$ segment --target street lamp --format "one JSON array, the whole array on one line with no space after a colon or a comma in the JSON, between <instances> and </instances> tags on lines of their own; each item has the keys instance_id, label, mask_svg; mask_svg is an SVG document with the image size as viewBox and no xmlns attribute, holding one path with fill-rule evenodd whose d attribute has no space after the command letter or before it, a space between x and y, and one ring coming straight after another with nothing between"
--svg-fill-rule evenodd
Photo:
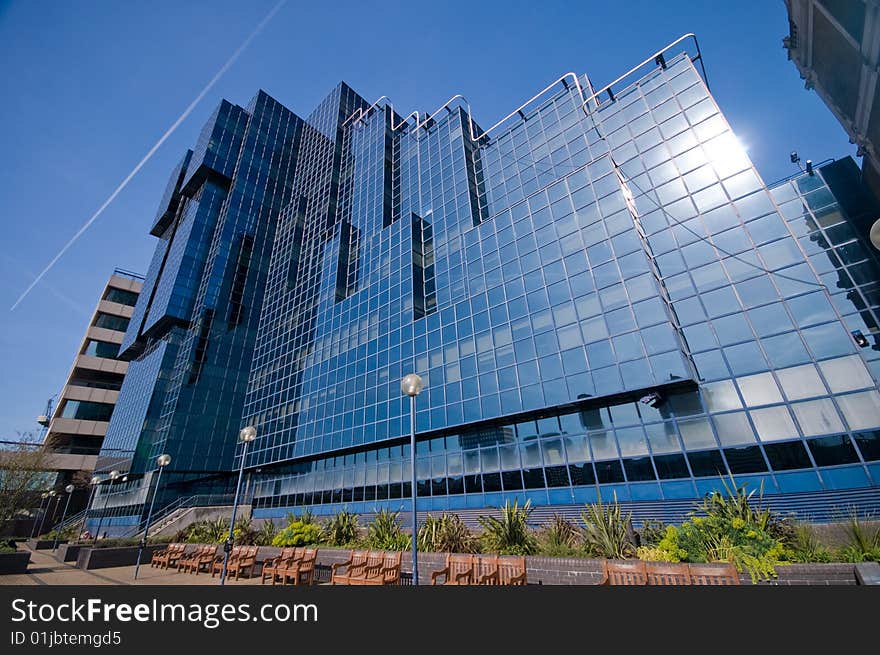
<instances>
[{"instance_id":1,"label":"street lamp","mask_svg":"<svg viewBox=\"0 0 880 655\"><path fill-rule=\"evenodd\" d=\"M416 468L416 452L415 429L416 398L423 388L423 380L419 375L412 373L405 376L401 383L402 393L410 398L410 444L411 466L411 492L412 514L412 578L414 586L418 586L417 537L418 528L417 521L417 491Z\"/></svg>"},{"instance_id":2,"label":"street lamp","mask_svg":"<svg viewBox=\"0 0 880 655\"><path fill-rule=\"evenodd\" d=\"M89 511L92 505L97 487L101 480L98 476L93 476L90 481L90 484L92 488L90 494L89 499L84 512L80 532L81 536L86 529Z\"/></svg>"},{"instance_id":3,"label":"street lamp","mask_svg":"<svg viewBox=\"0 0 880 655\"><path fill-rule=\"evenodd\" d=\"M107 494L103 508L100 517L97 529L93 539L93 546L96 545L106 512L109 501L110 492L112 491L112 484L120 475L119 471L114 470L109 473L109 482Z\"/></svg>"},{"instance_id":4,"label":"street lamp","mask_svg":"<svg viewBox=\"0 0 880 655\"><path fill-rule=\"evenodd\" d=\"M241 485L246 458L248 444L256 438L257 434L256 428L252 426L247 426L239 432L239 441L244 444L234 503L232 513L228 537L224 546L224 557L220 580L220 586L225 585L225 581L227 570L229 556L232 546L234 535L234 527Z\"/></svg>"},{"instance_id":5,"label":"street lamp","mask_svg":"<svg viewBox=\"0 0 880 655\"><path fill-rule=\"evenodd\" d=\"M63 526L66 516L72 494L75 488L73 484L68 484L64 489L67 494L67 498L66 500L61 522L58 526ZM55 540L53 546L53 552L57 547L60 535L60 527L59 530L56 530Z\"/></svg>"},{"instance_id":6,"label":"street lamp","mask_svg":"<svg viewBox=\"0 0 880 655\"><path fill-rule=\"evenodd\" d=\"M46 517L49 513L49 508L51 504L53 499L58 493L54 490L50 490L48 493L48 499L45 512L41 518L40 527L37 536L38 540L41 534L43 534L43 530L45 522Z\"/></svg>"},{"instance_id":7,"label":"street lamp","mask_svg":"<svg viewBox=\"0 0 880 655\"><path fill-rule=\"evenodd\" d=\"M138 576L140 560L142 552L146 545L147 541L151 518L156 497L161 481L162 471L171 461L171 456L167 454L162 454L157 457L156 462L158 469L158 473L156 485L153 491L152 499L149 508L144 532L139 548L134 575L135 581Z\"/></svg>"},{"instance_id":8,"label":"street lamp","mask_svg":"<svg viewBox=\"0 0 880 655\"><path fill-rule=\"evenodd\" d=\"M42 526L42 522L45 515L44 511L43 504L50 496L48 492L42 492L40 495L41 500L39 508L40 521L38 522L35 517L32 529L31 538L33 539L37 530L38 525ZM48 509L48 502L47 507Z\"/></svg>"}]
</instances>

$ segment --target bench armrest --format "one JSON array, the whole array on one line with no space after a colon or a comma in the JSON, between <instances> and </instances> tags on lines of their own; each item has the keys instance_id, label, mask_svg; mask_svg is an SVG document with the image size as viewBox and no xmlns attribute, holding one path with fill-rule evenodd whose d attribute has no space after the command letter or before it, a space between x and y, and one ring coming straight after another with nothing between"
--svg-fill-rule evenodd
<instances>
[{"instance_id":1,"label":"bench armrest","mask_svg":"<svg viewBox=\"0 0 880 655\"><path fill-rule=\"evenodd\" d=\"M490 573L485 574L480 577L477 582L478 585L482 585L487 584L489 580L494 580L497 585L499 581L499 573L497 570Z\"/></svg>"},{"instance_id":2,"label":"bench armrest","mask_svg":"<svg viewBox=\"0 0 880 655\"><path fill-rule=\"evenodd\" d=\"M449 567L436 571L431 572L431 584L434 585L436 584L437 578L444 576L448 579L450 574Z\"/></svg>"},{"instance_id":3,"label":"bench armrest","mask_svg":"<svg viewBox=\"0 0 880 655\"><path fill-rule=\"evenodd\" d=\"M333 575L341 568L346 567L350 567L352 564L352 558L344 562L336 563L331 564L331 571Z\"/></svg>"},{"instance_id":4,"label":"bench armrest","mask_svg":"<svg viewBox=\"0 0 880 655\"><path fill-rule=\"evenodd\" d=\"M470 570L455 574L454 581L457 583L464 579L464 580L473 579L473 569L468 569Z\"/></svg>"}]
</instances>

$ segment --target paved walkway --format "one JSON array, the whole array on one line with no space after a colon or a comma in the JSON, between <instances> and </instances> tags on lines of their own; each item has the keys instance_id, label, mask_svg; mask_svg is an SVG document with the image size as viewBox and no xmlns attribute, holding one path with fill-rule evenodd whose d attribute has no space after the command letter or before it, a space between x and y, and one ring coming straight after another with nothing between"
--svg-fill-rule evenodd
<instances>
[{"instance_id":1,"label":"paved walkway","mask_svg":"<svg viewBox=\"0 0 880 655\"><path fill-rule=\"evenodd\" d=\"M129 585L133 584L146 585L219 585L219 574L212 578L210 574L199 574L179 573L173 569L163 570L142 564L138 574L138 581L134 580L134 566L105 568L88 571L77 568L70 563L60 562L53 557L50 550L31 551L30 565L26 574L6 575L0 576L0 585L18 585L22 586L35 585ZM228 578L226 583L235 585L260 584L259 576L248 580L242 579L238 581Z\"/></svg>"}]
</instances>

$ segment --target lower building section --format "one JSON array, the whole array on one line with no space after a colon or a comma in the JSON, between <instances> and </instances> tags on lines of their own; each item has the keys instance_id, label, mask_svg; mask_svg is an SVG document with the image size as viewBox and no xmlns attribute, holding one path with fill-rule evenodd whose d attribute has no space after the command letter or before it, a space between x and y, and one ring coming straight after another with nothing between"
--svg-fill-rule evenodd
<instances>
[{"instance_id":1,"label":"lower building section","mask_svg":"<svg viewBox=\"0 0 880 655\"><path fill-rule=\"evenodd\" d=\"M815 400L753 408L741 404L733 380L695 390L678 390L604 406L582 408L430 438L417 444L417 490L421 510L436 511L497 507L509 499L531 500L534 505L579 505L599 499L633 502L695 499L730 482L730 477L768 495L880 488L880 394L872 387ZM382 508L398 509L411 494L409 444L401 443L381 448L354 451L259 472L254 495L255 517L279 517L292 510L328 514L344 509L367 514ZM772 384L779 400L804 394L807 379L820 380L820 368L809 365L780 370L781 389L769 375L738 379L738 387L748 389L758 383ZM851 371L850 386L860 363L843 358L836 364ZM827 435L829 425L839 430Z\"/></svg>"}]
</instances>

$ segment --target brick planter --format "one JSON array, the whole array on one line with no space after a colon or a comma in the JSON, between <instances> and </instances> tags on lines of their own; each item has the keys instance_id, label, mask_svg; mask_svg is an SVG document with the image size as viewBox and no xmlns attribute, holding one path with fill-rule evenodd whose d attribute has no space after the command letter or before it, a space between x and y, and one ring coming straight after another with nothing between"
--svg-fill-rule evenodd
<instances>
[{"instance_id":1,"label":"brick planter","mask_svg":"<svg viewBox=\"0 0 880 655\"><path fill-rule=\"evenodd\" d=\"M0 553L0 575L9 574L19 574L26 573L30 560L31 553L27 551L18 551L13 553Z\"/></svg>"},{"instance_id":2,"label":"brick planter","mask_svg":"<svg viewBox=\"0 0 880 655\"><path fill-rule=\"evenodd\" d=\"M101 568L128 566L133 566L136 562L138 550L137 546L129 547L101 548L81 548L78 553L76 566L81 569L90 570ZM149 564L154 551L166 548L166 544L146 545L143 551L140 562L142 564Z\"/></svg>"},{"instance_id":3,"label":"brick planter","mask_svg":"<svg viewBox=\"0 0 880 655\"><path fill-rule=\"evenodd\" d=\"M862 563L862 575L857 578L856 565L849 563L829 563L825 564L790 564L777 567L778 578L756 582L762 586L783 586L810 585L814 586L849 585L880 583L880 563ZM530 556L526 558L528 584L545 585L596 585L602 580L602 559L597 559ZM346 549L319 547L316 563L316 579L321 582L329 581L329 570L334 563L339 563L347 560L351 551ZM430 585L431 573L445 566L445 553L420 553L418 555L420 578L420 585ZM258 566L255 572L259 572L259 564L264 560L278 556L281 550L277 547L260 547L257 557ZM411 561L408 551L404 551L401 563L401 569L405 585L411 574ZM746 572L740 575L741 585L752 586L751 578Z\"/></svg>"}]
</instances>

